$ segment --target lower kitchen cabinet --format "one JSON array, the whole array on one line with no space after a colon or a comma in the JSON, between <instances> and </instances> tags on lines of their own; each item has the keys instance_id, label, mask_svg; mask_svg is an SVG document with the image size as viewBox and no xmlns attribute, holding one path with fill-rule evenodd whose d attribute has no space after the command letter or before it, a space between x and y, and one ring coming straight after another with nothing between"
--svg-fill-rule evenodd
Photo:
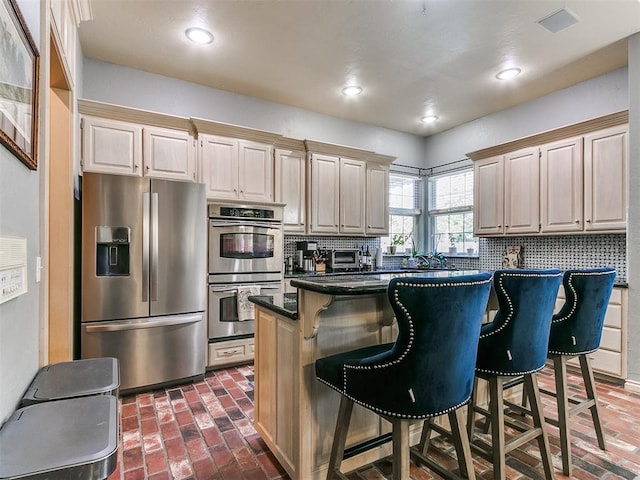
<instances>
[{"instance_id":1,"label":"lower kitchen cabinet","mask_svg":"<svg viewBox=\"0 0 640 480\"><path fill-rule=\"evenodd\" d=\"M207 368L228 366L228 365L252 362L254 358L254 350L255 342L253 337L251 338L241 339L212 343L208 344L208 353Z\"/></svg>"},{"instance_id":2,"label":"lower kitchen cabinet","mask_svg":"<svg viewBox=\"0 0 640 480\"><path fill-rule=\"evenodd\" d=\"M627 375L627 308L628 288L614 287L606 312L601 341L599 349L589 355L594 372L621 379L625 379ZM564 290L561 286L556 304L556 313L565 302ZM577 357L569 361L569 365L580 366Z\"/></svg>"}]
</instances>

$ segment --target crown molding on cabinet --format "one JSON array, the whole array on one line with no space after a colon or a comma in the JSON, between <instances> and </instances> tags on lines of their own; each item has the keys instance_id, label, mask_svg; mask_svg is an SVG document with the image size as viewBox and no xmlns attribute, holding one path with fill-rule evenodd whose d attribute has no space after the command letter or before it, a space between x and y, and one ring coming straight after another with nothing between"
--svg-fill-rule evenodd
<instances>
[{"instance_id":1,"label":"crown molding on cabinet","mask_svg":"<svg viewBox=\"0 0 640 480\"><path fill-rule=\"evenodd\" d=\"M304 140L295 139L291 138L283 137L279 137L274 143L274 147L278 149L283 149L294 150L304 152L305 150L305 145Z\"/></svg>"},{"instance_id":2,"label":"crown molding on cabinet","mask_svg":"<svg viewBox=\"0 0 640 480\"><path fill-rule=\"evenodd\" d=\"M369 156L368 161L371 162L385 165L389 165L394 161L395 161L397 157L387 155L379 154L375 154L375 152L370 158Z\"/></svg>"},{"instance_id":3,"label":"crown molding on cabinet","mask_svg":"<svg viewBox=\"0 0 640 480\"><path fill-rule=\"evenodd\" d=\"M282 137L280 134L229 124L198 118L191 117L191 121L196 132L247 140L268 144L274 144L276 140Z\"/></svg>"},{"instance_id":4,"label":"crown molding on cabinet","mask_svg":"<svg viewBox=\"0 0 640 480\"><path fill-rule=\"evenodd\" d=\"M312 140L304 140L305 145L308 152L319 153L343 157L347 157L353 159L366 161L372 159L376 152L369 151L341 145L329 144Z\"/></svg>"},{"instance_id":5,"label":"crown molding on cabinet","mask_svg":"<svg viewBox=\"0 0 640 480\"><path fill-rule=\"evenodd\" d=\"M145 110L137 109L84 99L78 99L78 109L80 114L88 115L129 122L133 122L151 126L163 127L181 130L189 132L195 135L195 132L189 118L159 113Z\"/></svg>"},{"instance_id":6,"label":"crown molding on cabinet","mask_svg":"<svg viewBox=\"0 0 640 480\"><path fill-rule=\"evenodd\" d=\"M587 134L599 130L628 123L628 110L625 110L600 117L562 127L494 146L465 154L474 161L516 151L525 148L537 146L572 137Z\"/></svg>"}]
</instances>

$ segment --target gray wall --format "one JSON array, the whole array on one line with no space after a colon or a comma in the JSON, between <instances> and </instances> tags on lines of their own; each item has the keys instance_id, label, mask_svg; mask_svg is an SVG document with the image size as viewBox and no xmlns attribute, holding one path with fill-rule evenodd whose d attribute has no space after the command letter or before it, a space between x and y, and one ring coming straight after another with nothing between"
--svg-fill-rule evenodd
<instances>
[{"instance_id":1,"label":"gray wall","mask_svg":"<svg viewBox=\"0 0 640 480\"><path fill-rule=\"evenodd\" d=\"M397 157L396 162L413 165L421 165L423 157L423 139L418 136L329 116L236 94L142 71L85 58L83 70L83 86L80 97L98 101L188 117L197 117L274 132L293 138L314 140L359 148Z\"/></svg>"},{"instance_id":2,"label":"gray wall","mask_svg":"<svg viewBox=\"0 0 640 480\"><path fill-rule=\"evenodd\" d=\"M630 129L629 142L630 169L629 176L629 225L627 237L629 292L628 321L629 326L628 345L628 377L636 383L636 387L640 389L640 267L640 251L637 247L640 242L640 34L635 34L629 41L629 125Z\"/></svg>"},{"instance_id":3,"label":"gray wall","mask_svg":"<svg viewBox=\"0 0 640 480\"><path fill-rule=\"evenodd\" d=\"M35 259L39 254L39 206L40 202L39 173L28 169L4 147L0 145L0 235L27 238L27 267L28 293L0 305L0 425L12 413L37 370L39 358L39 284L35 284ZM40 45L40 3L27 0L18 0L19 6L36 44Z\"/></svg>"},{"instance_id":4,"label":"gray wall","mask_svg":"<svg viewBox=\"0 0 640 480\"><path fill-rule=\"evenodd\" d=\"M609 73L537 99L481 118L454 128L442 133L425 138L425 161L427 166L433 166L465 158L466 154L481 149L563 126L586 120L629 108L627 68L622 68Z\"/></svg>"}]
</instances>

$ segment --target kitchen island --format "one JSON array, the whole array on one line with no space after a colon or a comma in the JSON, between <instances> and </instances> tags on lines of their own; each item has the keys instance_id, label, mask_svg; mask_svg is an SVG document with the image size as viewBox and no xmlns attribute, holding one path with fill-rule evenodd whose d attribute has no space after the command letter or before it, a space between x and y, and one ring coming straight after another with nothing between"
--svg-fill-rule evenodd
<instances>
[{"instance_id":1,"label":"kitchen island","mask_svg":"<svg viewBox=\"0 0 640 480\"><path fill-rule=\"evenodd\" d=\"M386 294L388 282L395 277L430 277L445 278L476 273L478 271L428 271L407 273L379 273L367 275L346 275L292 279L290 283L298 289L296 306L292 294L249 297L256 305L255 398L255 428L292 479L306 480L325 479L340 398L339 394L315 379L315 359L371 345L392 342L396 335L394 315ZM379 436L390 431L390 425L372 412L355 405L347 439L347 447ZM387 443L375 449L345 459L342 471L348 471L391 454L391 444ZM414 441L418 440L420 424L416 429Z\"/></svg>"}]
</instances>

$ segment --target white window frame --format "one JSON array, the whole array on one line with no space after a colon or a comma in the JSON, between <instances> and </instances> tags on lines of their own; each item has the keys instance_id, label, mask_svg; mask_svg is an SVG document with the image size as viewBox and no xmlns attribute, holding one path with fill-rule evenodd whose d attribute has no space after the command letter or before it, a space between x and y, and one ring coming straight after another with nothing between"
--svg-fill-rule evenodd
<instances>
[{"instance_id":1,"label":"white window frame","mask_svg":"<svg viewBox=\"0 0 640 480\"><path fill-rule=\"evenodd\" d=\"M477 256L479 245L478 238L473 236L473 168L469 167L430 176L427 183L427 206L429 231L428 240L430 251L438 250L445 254L455 256ZM442 208L437 209L432 207L433 194L434 183L446 177L471 174L471 184L469 190L465 192L469 199L468 204ZM463 221L462 232L455 233L452 240L437 238L438 234L435 233L437 217L444 216L461 215L471 215L471 221L467 222L469 226L470 230L466 230ZM457 248L455 252L448 247L452 244Z\"/></svg>"},{"instance_id":2,"label":"white window frame","mask_svg":"<svg viewBox=\"0 0 640 480\"><path fill-rule=\"evenodd\" d=\"M413 217L413 225L410 231L401 233L411 234L411 238L406 240L404 244L398 247L396 254L407 255L407 249L418 249L421 244L420 225L420 218L423 212L421 206L424 205L424 199L423 190L424 192L423 178L419 176L395 172L390 172L389 189L390 206L389 207L389 235L385 237L381 237L381 247L384 249L391 244L391 236L395 233L392 228L392 217L396 216ZM391 191L393 183L393 177L401 177L415 182L415 188L413 202L412 208L400 208L391 206Z\"/></svg>"}]
</instances>

